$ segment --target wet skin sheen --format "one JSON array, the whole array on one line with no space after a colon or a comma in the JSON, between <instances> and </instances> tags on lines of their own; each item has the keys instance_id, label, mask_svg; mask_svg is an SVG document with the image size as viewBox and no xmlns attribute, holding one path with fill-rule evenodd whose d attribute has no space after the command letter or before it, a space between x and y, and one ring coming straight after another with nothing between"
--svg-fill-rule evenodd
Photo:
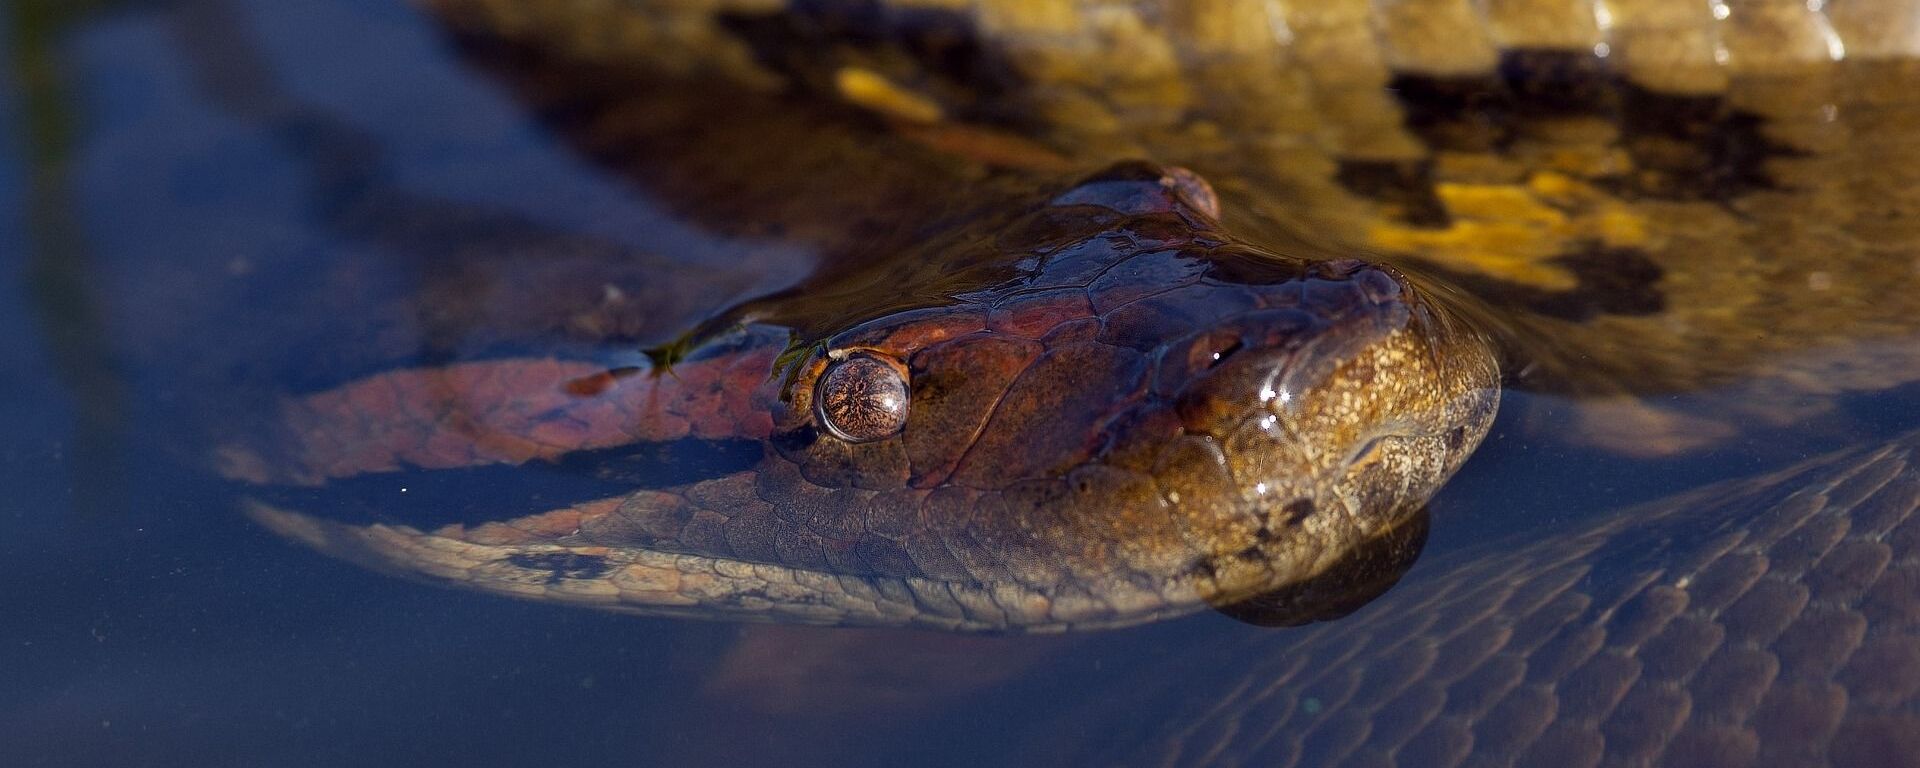
<instances>
[{"instance_id":1,"label":"wet skin sheen","mask_svg":"<svg viewBox=\"0 0 1920 768\"><path fill-rule=\"evenodd\" d=\"M699 343L688 357L655 367L613 369L588 361L504 359L382 374L284 403L276 441L231 445L224 455L230 475L293 486L448 467L553 462L561 472L609 450L694 440L750 446L759 456L741 471L533 510L506 508L437 528L320 520L262 499L252 509L267 524L324 550L382 568L519 596L671 616L996 630L1118 626L1238 602L1313 581L1362 548L1422 524L1421 507L1484 436L1499 399L1490 347L1390 269L1355 260L1304 260L1252 249L1222 230L1207 186L1187 172L1130 162L1028 201L988 236L952 237L951 263L997 264L1002 279L952 295L949 303L882 314L813 342L765 322L744 322Z\"/></svg>"}]
</instances>

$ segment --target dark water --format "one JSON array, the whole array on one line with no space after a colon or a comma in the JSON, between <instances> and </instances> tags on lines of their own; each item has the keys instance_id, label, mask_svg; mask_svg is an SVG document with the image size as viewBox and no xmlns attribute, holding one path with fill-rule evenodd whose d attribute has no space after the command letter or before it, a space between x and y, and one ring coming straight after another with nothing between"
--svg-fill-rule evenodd
<instances>
[{"instance_id":1,"label":"dark water","mask_svg":"<svg viewBox=\"0 0 1920 768\"><path fill-rule=\"evenodd\" d=\"M213 476L183 437L208 406L205 393L257 374L241 363L222 370L182 369L182 351L246 336L234 328L274 313L278 268L369 251L314 212L311 159L291 155L281 139L207 94L188 25L205 21L160 2L34 16L50 4L19 2L4 31L13 80L0 96L0 339L0 635L0 766L895 764L908 759L955 765L999 761L1040 722L1064 723L1100 689L1150 677L1171 656L1261 631L1215 615L1079 639L960 639L891 632L753 628L603 615L433 588L370 573L289 544L238 515L235 487ZM214 34L240 36L267 58L277 87L373 137L392 185L512 213L552 228L624 242L668 238L691 264L723 252L565 149L486 79L462 67L433 27L402 4L377 0L252 0ZM1638 464L1554 446L1503 419L1478 457L1436 503L1432 552L1446 552L1508 527L1542 526L1809 454L1861 436L1829 433L1782 445L1774 435L1718 460ZM1862 401L1850 423L1871 434L1909 427L1902 398ZM227 359L299 354L268 339ZM1554 404L1514 394L1508 413ZM1142 723L1178 717L1180 712L1139 712Z\"/></svg>"}]
</instances>

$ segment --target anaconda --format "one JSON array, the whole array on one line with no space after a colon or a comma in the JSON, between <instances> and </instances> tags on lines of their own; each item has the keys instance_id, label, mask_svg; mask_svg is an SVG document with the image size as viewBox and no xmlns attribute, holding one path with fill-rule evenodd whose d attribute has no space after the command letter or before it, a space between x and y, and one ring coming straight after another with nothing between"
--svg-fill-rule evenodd
<instances>
[{"instance_id":1,"label":"anaconda","mask_svg":"<svg viewBox=\"0 0 1920 768\"><path fill-rule=\"evenodd\" d=\"M690 153L658 155L680 201L744 221L814 247L822 264L795 290L724 308L692 330L664 339L644 313L600 322L570 346L566 330L522 316L451 320L445 335L494 348L438 368L374 374L280 404L271 423L228 442L220 458L229 476L290 486L420 485L407 474L504 463L576 479L532 508L496 499L439 528L299 517L299 496L259 500L252 511L277 529L352 559L503 593L660 615L989 630L1042 630L1123 625L1246 601L1323 578L1362 545L1400 547L1422 527L1421 506L1482 438L1497 405L1494 362L1483 337L1391 268L1312 252L1290 256L1251 247L1219 226L1215 193L1185 169L1125 161L1100 169L989 169L860 124L853 112L814 115L794 100L741 91L707 104L682 90L656 110L607 116L643 145L685 140ZM661 484L652 453L692 443L737 457L707 478ZM282 105L239 107L299 134L349 131ZM385 223L422 215L419 204L376 196L351 208ZM763 139L780 121L818 146L801 152ZM606 89L591 73L529 61L520 76L563 74ZM571 358L499 355L531 338ZM464 251L463 275L485 274L485 256ZM769 176L793 180L776 193L754 186ZM620 89L676 88L622 78ZM638 341L668 341L642 358ZM713 131L722 120L752 131Z\"/></svg>"},{"instance_id":2,"label":"anaconda","mask_svg":"<svg viewBox=\"0 0 1920 768\"><path fill-rule=\"evenodd\" d=\"M644 316L591 321L617 338L667 343L628 363L483 361L365 380L287 404L280 426L228 448L229 472L247 479L305 483L395 469L573 459L606 477L589 451L686 439L761 441L764 462L726 478L560 506L515 525L447 529L302 527L301 535L330 548L508 592L679 613L727 613L863 623L925 622L982 628L1122 623L1251 597L1322 574L1342 551L1404 524L1486 430L1490 340L1517 384L1589 398L1582 440L1648 454L1716 443L1742 418L1787 422L1832 405L1834 394L1911 379L1909 292L1885 287L1914 282L1902 105L1897 8L1869 5L1831 14L1753 7L1724 20L1613 3L1604 30L1522 2L1456 18L1466 6L1412 4L1377 16L1333 6L1267 8L1269 33L1247 37L1235 3L1184 5L1165 15L1116 4L1069 25L1027 3L936 9L820 3L793 8L447 2L434 5L451 25L490 47L497 67L583 144L703 224L802 243L820 262L796 289L725 308L670 340ZM904 395L905 422L853 439L814 405L813 388L850 364ZM1655 412L1631 396L1724 388L1699 407ZM1310 54L1359 30L1378 38L1350 60ZM1357 524L1291 536L1336 509ZM1442 19L1488 45L1448 46ZM1104 166L1131 156L1168 164Z\"/></svg>"},{"instance_id":3,"label":"anaconda","mask_svg":"<svg viewBox=\"0 0 1920 768\"><path fill-rule=\"evenodd\" d=\"M1333 253L1358 252L1442 277L1492 306L1483 329L1502 334L1510 369L1531 388L1574 393L1597 404L1584 438L1617 450L1651 453L1709 443L1756 419L1786 424L1822 406L1804 394L1877 389L1908 380L1916 363L1900 343L1910 314L1879 287L1912 284L1913 191L1908 99L1914 17L1905 3L1715 3L1422 0L1390 3L1126 2L840 3L508 3L435 2L453 23L563 47L583 59L741 81L795 83L907 125L985 126L1009 131L1082 166L1137 156L1191 168L1214 184L1234 232L1264 244L1306 239ZM1629 394L1692 392L1737 381L1751 392L1702 411L1700 403L1647 414L1626 402Z\"/></svg>"},{"instance_id":4,"label":"anaconda","mask_svg":"<svg viewBox=\"0 0 1920 768\"><path fill-rule=\"evenodd\" d=\"M1003 167L1063 164L1086 183L1066 182L1016 209L1019 217L1043 213L1064 201L1131 215L1175 214L1180 226L1235 235L1278 252L1368 253L1399 265L1413 277L1399 291L1428 293L1450 285L1480 297L1458 303L1503 344L1510 374L1525 385L1603 398L1601 407L1636 416L1633 428L1588 433L1598 444L1617 445L1624 436L1653 441L1651 452L1711 443L1731 433L1730 421L1753 412L1787 420L1830 405L1833 392L1881 387L1910 378L1909 319L1902 301L1913 278L1910 164L1911 141L1901 127L1908 108L1898 88L1895 25L1859 23L1860 17L1760 4L1723 6L1730 25L1702 22L1715 33L1695 40L1628 12L1632 4L1609 4L1610 22L1545 45L1495 23L1502 17L1467 14L1463 28L1500 40L1491 57L1454 68L1426 62L1400 48L1392 22L1361 19L1368 30L1384 29L1386 57L1400 70L1379 69L1407 100L1386 111L1409 144L1386 149L1363 146L1362 136L1391 145L1394 140L1356 129L1275 134L1273 127L1308 123L1237 123L1225 117L1246 104L1272 103L1208 90L1184 35L1165 35L1175 79L1189 89L1179 100L1154 102L1153 78L1116 68L1084 67L1084 59L1052 71L1020 63L1019 52L1047 59L1050 45L1152 70L1156 60L1137 48L1088 46L1070 29L1022 37L964 13L934 17L992 55L965 59L967 76L1001 75L992 92L952 87L972 80L927 76L930 43L892 47L913 25L883 25L864 37L850 32L862 22L912 20L914 15L812 14L827 3L783 16L734 9L711 28L739 43L736 62L789 61L781 66L749 65L758 76L789 74L887 120L910 123L891 132L923 146L954 148ZM513 568L474 569L469 550L441 539L398 560L401 565L424 563L455 579L490 578L503 589L553 595L595 580L606 563L570 551L547 559L498 557ZM1620 395L1685 391L1724 385L1740 387L1738 396L1715 399L1725 412L1652 415L1628 407ZM739 335L710 332L789 304L751 303L693 336L701 353L669 362L700 384L699 363L736 351ZM1033 73L1120 72L1114 78L1072 83L1099 98L1061 101L1080 110L1069 121L1038 110L1021 93L1066 93ZM657 178L661 171L610 139L653 117L645 112L599 122L581 133L598 154ZM1890 508L1878 529L1864 520L1873 507L1842 493L1832 507L1869 530L1868 544L1884 543L1898 560L1900 498L1867 495ZM791 216L802 235L885 243L890 248L925 237L927 228L836 234L840 220ZM576 519L546 518L471 544L513 547L574 534ZM1123 166L1102 176L1080 165L1135 155L1197 169L1219 191L1218 217L1198 185L1170 166ZM1124 6L1103 9L1104 41L1153 30L1157 16ZM576 385L568 394L600 394L646 374L596 375L590 365L546 376ZM485 29L549 47L568 37L538 22L506 23L490 16ZM845 37L851 50L811 59L799 54L820 30ZM381 392L346 389L327 395L372 413L386 413ZM899 274L855 269L819 281L827 287L862 280L892 287ZM587 45L580 59L619 71L625 46ZM1898 651L1904 629L1897 619L1876 616L1873 637ZM1911 712L1911 691L1862 689L1893 712ZM372 451L341 465L348 473L399 462L395 452ZM425 387L444 385L461 400L475 394L454 374L420 374ZM829 365L816 357L792 377L802 395ZM725 208L698 193L701 167L675 178L704 208ZM1736 675L1741 690L1775 691L1763 670ZM1664 29L1675 59L1648 66L1636 51L1659 50ZM339 548L338 535L365 537L366 533L325 526L306 533ZM1566 75L1571 86L1559 93L1528 78L1541 71ZM1128 223L1100 233L1124 233L1128 242L1166 243ZM1429 9L1414 18L1447 18L1448 4L1395 4L1395 8ZM1246 60L1225 56L1218 72L1247 80ZM1848 6L1871 18L1906 19L1884 5ZM820 418L805 398L787 401L791 417ZM1300 11L1287 28L1305 40L1311 13ZM824 322L832 330L874 319L840 316ZM1804 45L1770 45L1779 40L1822 42L1822 59ZM1674 537L1657 544L1669 553L1698 537ZM524 448L489 459L548 458ZM1179 29L1244 30L1247 25L1197 24ZM1882 454L1862 472L1877 477L1888 460ZM1629 434L1649 424L1666 427L1661 435ZM547 443L565 448L581 445L572 434ZM1699 17L1667 20L1698 32ZM435 540L401 532L393 540L414 543ZM1362 267L1355 274L1395 275L1385 269ZM1317 711L1339 698L1312 696ZM991 190L999 175L971 179ZM1673 125L1655 119L1663 111L1679 114ZM399 405L410 406L407 387L397 387ZM788 220L772 214L778 232L788 232ZM1833 215L1810 222L1803 208ZM1381 98L1370 84L1351 91ZM365 551L362 537L341 548ZM1343 455L1365 459L1368 451L1350 449ZM1309 75L1326 93L1344 94ZM1103 119L1085 105L1108 106ZM1871 590L1834 598L1856 601ZM1315 101L1323 116L1340 113ZM299 429L301 436L340 434ZM1230 601L1254 590L1223 593ZM1355 108L1377 124L1381 115ZM1024 226L995 226L1024 235ZM1262 161L1236 167L1242 156ZM742 603L758 611L769 602Z\"/></svg>"}]
</instances>

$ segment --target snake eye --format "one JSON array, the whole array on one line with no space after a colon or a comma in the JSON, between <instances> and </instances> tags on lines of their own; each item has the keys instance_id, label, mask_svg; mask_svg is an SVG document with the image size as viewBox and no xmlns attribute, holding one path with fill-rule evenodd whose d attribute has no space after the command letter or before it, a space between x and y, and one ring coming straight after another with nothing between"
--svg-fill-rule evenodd
<instances>
[{"instance_id":1,"label":"snake eye","mask_svg":"<svg viewBox=\"0 0 1920 768\"><path fill-rule=\"evenodd\" d=\"M909 390L904 371L898 364L870 354L855 354L833 364L825 370L816 388L815 407L817 420L837 437L850 442L867 442L887 438L899 432L906 423L910 401Z\"/></svg>"}]
</instances>

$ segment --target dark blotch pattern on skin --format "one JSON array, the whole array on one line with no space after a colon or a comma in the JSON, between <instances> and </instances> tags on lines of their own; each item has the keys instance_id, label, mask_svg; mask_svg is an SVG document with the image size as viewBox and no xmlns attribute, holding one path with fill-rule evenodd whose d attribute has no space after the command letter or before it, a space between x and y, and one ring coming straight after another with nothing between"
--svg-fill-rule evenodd
<instances>
[{"instance_id":1,"label":"dark blotch pattern on skin","mask_svg":"<svg viewBox=\"0 0 1920 768\"><path fill-rule=\"evenodd\" d=\"M1345 159L1340 162L1336 180L1348 190L1363 197L1385 204L1385 215L1413 226L1440 229L1450 225L1452 218L1434 192L1431 162L1357 159Z\"/></svg>"},{"instance_id":2,"label":"dark blotch pattern on skin","mask_svg":"<svg viewBox=\"0 0 1920 768\"><path fill-rule=\"evenodd\" d=\"M1612 181L1624 196L1725 201L1776 186L1765 170L1769 160L1802 154L1765 136L1761 118L1734 108L1723 96L1665 94L1631 83L1591 53L1517 48L1503 52L1497 73L1473 77L1437 77L1403 72L1391 84L1406 112L1405 125L1435 150L1480 153L1499 151L1527 129L1530 121L1549 121L1578 116L1601 117L1622 126L1618 144L1631 155L1638 170L1632 177ZM1400 205L1403 221L1422 226L1444 226L1445 222L1425 201L1434 180L1428 163L1391 164L1359 162L1343 165L1340 180L1355 192Z\"/></svg>"},{"instance_id":3,"label":"dark blotch pattern on skin","mask_svg":"<svg viewBox=\"0 0 1920 768\"><path fill-rule=\"evenodd\" d=\"M605 559L597 556L568 553L548 554L518 554L507 557L506 562L514 566L528 570L550 572L549 580L557 582L562 579L592 579L604 575L610 567Z\"/></svg>"},{"instance_id":4,"label":"dark blotch pattern on skin","mask_svg":"<svg viewBox=\"0 0 1920 768\"><path fill-rule=\"evenodd\" d=\"M1575 277L1578 285L1568 290L1553 290L1505 281L1479 274L1458 272L1429 264L1422 268L1481 297L1504 306L1523 308L1540 316L1572 321L1583 321L1606 315L1637 316L1653 315L1666 309L1666 300L1658 285L1665 271L1644 253L1631 248L1607 248L1595 245L1587 249L1571 252L1553 258L1549 262L1563 267Z\"/></svg>"}]
</instances>

